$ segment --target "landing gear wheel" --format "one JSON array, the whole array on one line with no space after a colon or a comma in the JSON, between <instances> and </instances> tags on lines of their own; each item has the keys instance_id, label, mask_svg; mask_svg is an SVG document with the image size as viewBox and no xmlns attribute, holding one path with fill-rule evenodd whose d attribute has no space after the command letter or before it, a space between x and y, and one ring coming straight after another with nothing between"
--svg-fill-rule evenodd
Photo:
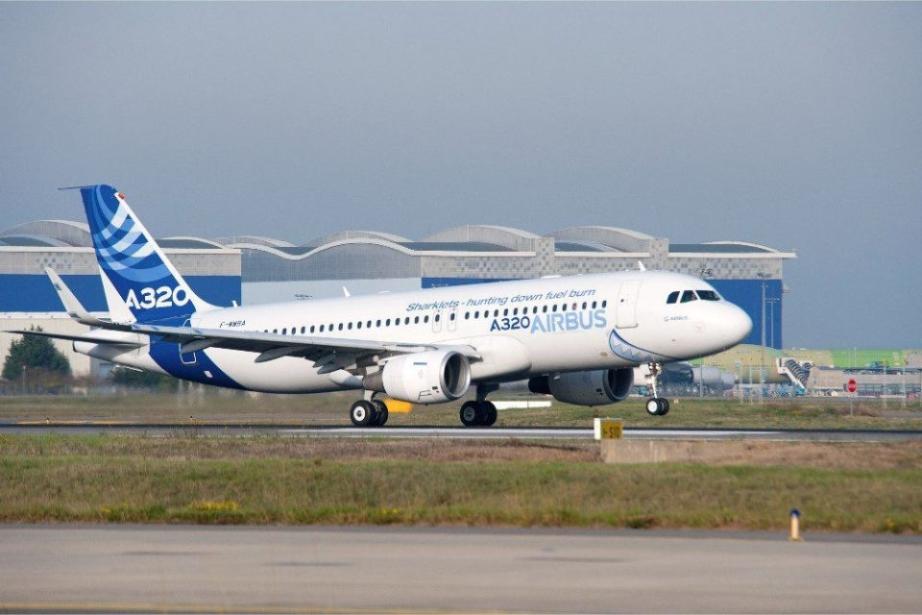
<instances>
[{"instance_id":1,"label":"landing gear wheel","mask_svg":"<svg viewBox=\"0 0 922 615\"><path fill-rule=\"evenodd\" d=\"M461 405L459 414L462 424L466 427L472 427L480 425L480 421L482 414L479 410L479 403L472 401L468 401Z\"/></svg>"},{"instance_id":2,"label":"landing gear wheel","mask_svg":"<svg viewBox=\"0 0 922 615\"><path fill-rule=\"evenodd\" d=\"M369 427L374 425L377 418L377 411L375 407L371 402L364 400L358 400L350 407L350 419L354 426L359 427Z\"/></svg>"},{"instance_id":3,"label":"landing gear wheel","mask_svg":"<svg viewBox=\"0 0 922 615\"><path fill-rule=\"evenodd\" d=\"M389 412L386 404L382 401L378 400L374 400L372 403L374 404L376 411L376 421L374 422L374 426L381 427L385 425L387 421L389 416Z\"/></svg>"},{"instance_id":4,"label":"landing gear wheel","mask_svg":"<svg viewBox=\"0 0 922 615\"><path fill-rule=\"evenodd\" d=\"M481 403L482 415L482 420L481 425L488 427L494 425L497 419L497 411L495 405L487 400Z\"/></svg>"},{"instance_id":5,"label":"landing gear wheel","mask_svg":"<svg viewBox=\"0 0 922 615\"><path fill-rule=\"evenodd\" d=\"M652 397L647 400L646 405L646 410L650 415L657 416L662 416L667 414L669 410L669 404L668 400L664 398Z\"/></svg>"}]
</instances>

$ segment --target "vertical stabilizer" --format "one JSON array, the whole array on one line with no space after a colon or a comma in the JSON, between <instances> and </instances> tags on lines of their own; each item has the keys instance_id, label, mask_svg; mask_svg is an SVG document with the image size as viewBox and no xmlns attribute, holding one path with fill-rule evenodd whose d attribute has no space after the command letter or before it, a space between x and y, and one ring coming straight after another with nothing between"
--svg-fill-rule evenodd
<instances>
[{"instance_id":1,"label":"vertical stabilizer","mask_svg":"<svg viewBox=\"0 0 922 615\"><path fill-rule=\"evenodd\" d=\"M214 308L198 297L164 254L153 238L128 205L123 194L107 184L80 187L95 251L100 268L111 317L121 321L129 314L139 322L184 320L196 312L209 310Z\"/></svg>"}]
</instances>

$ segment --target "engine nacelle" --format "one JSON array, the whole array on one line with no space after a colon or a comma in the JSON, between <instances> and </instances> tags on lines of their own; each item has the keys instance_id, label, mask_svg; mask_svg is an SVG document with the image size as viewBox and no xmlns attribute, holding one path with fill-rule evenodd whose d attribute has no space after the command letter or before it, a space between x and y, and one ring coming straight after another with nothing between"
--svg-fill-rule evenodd
<instances>
[{"instance_id":1,"label":"engine nacelle","mask_svg":"<svg viewBox=\"0 0 922 615\"><path fill-rule=\"evenodd\" d=\"M623 401L628 395L633 384L633 369L628 367L608 370L569 372L548 376L543 376L530 379L529 388L532 392L553 395L557 400L573 404L590 406L601 405Z\"/></svg>"},{"instance_id":2,"label":"engine nacelle","mask_svg":"<svg viewBox=\"0 0 922 615\"><path fill-rule=\"evenodd\" d=\"M366 377L362 385L368 390L385 392L388 396L408 402L426 404L445 402L457 399L465 395L469 388L471 379L470 364L465 356L455 351L443 351L436 350L396 356L388 360L380 371Z\"/></svg>"}]
</instances>

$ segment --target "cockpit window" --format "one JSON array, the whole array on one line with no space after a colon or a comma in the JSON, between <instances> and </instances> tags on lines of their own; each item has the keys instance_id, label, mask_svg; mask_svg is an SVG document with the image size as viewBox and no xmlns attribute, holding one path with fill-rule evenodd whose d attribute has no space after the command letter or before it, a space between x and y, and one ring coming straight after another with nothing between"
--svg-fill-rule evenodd
<instances>
[{"instance_id":1,"label":"cockpit window","mask_svg":"<svg viewBox=\"0 0 922 615\"><path fill-rule=\"evenodd\" d=\"M694 291L690 290L685 290L682 294L681 299L681 303L685 303L697 300L697 298Z\"/></svg>"},{"instance_id":2,"label":"cockpit window","mask_svg":"<svg viewBox=\"0 0 922 615\"><path fill-rule=\"evenodd\" d=\"M697 290L697 295L701 300L710 301L719 301L720 299L719 295L715 291L709 290Z\"/></svg>"},{"instance_id":3,"label":"cockpit window","mask_svg":"<svg viewBox=\"0 0 922 615\"><path fill-rule=\"evenodd\" d=\"M667 304L673 304L677 302L680 292L681 291L674 291L669 294L667 300Z\"/></svg>"}]
</instances>

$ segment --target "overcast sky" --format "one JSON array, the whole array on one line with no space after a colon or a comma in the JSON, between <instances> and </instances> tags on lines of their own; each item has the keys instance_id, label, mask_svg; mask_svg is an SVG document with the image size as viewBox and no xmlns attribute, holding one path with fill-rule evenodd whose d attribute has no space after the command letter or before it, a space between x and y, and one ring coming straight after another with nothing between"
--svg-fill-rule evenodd
<instances>
[{"instance_id":1,"label":"overcast sky","mask_svg":"<svg viewBox=\"0 0 922 615\"><path fill-rule=\"evenodd\" d=\"M785 345L922 347L922 4L550 4L173 4L0 4L0 227L45 217L83 219L75 193L58 193L56 186L107 181L121 189L155 235L262 234L299 242L349 227L383 230L414 238L457 224L503 224L543 233L580 223L623 226L681 242L734 239L796 249L800 258L786 265Z\"/></svg>"}]
</instances>

